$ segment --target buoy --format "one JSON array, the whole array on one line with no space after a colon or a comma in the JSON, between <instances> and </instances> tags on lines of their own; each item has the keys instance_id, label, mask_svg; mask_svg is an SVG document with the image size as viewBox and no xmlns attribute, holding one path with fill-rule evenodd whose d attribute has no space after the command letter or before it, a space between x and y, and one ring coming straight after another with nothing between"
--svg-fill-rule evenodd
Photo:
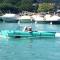
<instances>
[{"instance_id":1,"label":"buoy","mask_svg":"<svg viewBox=\"0 0 60 60\"><path fill-rule=\"evenodd\" d=\"M52 22L49 23L52 25Z\"/></svg>"}]
</instances>

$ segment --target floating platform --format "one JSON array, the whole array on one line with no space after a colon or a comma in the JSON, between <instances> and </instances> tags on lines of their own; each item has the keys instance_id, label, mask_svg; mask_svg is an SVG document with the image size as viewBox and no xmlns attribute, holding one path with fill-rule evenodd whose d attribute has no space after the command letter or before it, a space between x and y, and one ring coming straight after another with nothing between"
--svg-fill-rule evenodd
<instances>
[{"instance_id":1,"label":"floating platform","mask_svg":"<svg viewBox=\"0 0 60 60\"><path fill-rule=\"evenodd\" d=\"M27 37L25 38L30 37L60 37L60 33L52 32L40 31L36 31L28 32L18 31L20 30L15 31L3 30L1 31L0 32L0 38L1 36L6 37L11 37L16 38Z\"/></svg>"}]
</instances>

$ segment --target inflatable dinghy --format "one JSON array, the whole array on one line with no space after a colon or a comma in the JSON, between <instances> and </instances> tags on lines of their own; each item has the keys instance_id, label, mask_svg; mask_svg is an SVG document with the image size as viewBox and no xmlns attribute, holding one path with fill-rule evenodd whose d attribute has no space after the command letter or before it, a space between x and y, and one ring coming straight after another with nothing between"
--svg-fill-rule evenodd
<instances>
[{"instance_id":1,"label":"inflatable dinghy","mask_svg":"<svg viewBox=\"0 0 60 60\"><path fill-rule=\"evenodd\" d=\"M0 35L4 36L13 37L19 38L20 37L60 37L60 33L52 32L40 31L36 31L28 32L24 31L26 32L20 31L16 30L18 31L12 31L4 30L0 32Z\"/></svg>"}]
</instances>

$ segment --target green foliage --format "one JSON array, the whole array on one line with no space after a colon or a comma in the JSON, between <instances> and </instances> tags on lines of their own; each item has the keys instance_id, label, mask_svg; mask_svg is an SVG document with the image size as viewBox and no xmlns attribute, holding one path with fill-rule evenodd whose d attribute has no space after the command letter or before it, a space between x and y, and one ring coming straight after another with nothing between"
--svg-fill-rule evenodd
<instances>
[{"instance_id":1,"label":"green foliage","mask_svg":"<svg viewBox=\"0 0 60 60\"><path fill-rule=\"evenodd\" d=\"M7 3L1 3L0 6L0 11L4 12L2 13L9 12L18 12L18 8L15 6L11 4Z\"/></svg>"},{"instance_id":2,"label":"green foliage","mask_svg":"<svg viewBox=\"0 0 60 60\"><path fill-rule=\"evenodd\" d=\"M0 10L2 8L13 7L13 5L8 3L0 3Z\"/></svg>"},{"instance_id":3,"label":"green foliage","mask_svg":"<svg viewBox=\"0 0 60 60\"><path fill-rule=\"evenodd\" d=\"M52 3L52 0L44 0L44 3Z\"/></svg>"},{"instance_id":4,"label":"green foliage","mask_svg":"<svg viewBox=\"0 0 60 60\"><path fill-rule=\"evenodd\" d=\"M17 7L22 10L31 10L32 6L33 2L32 4L33 0L20 0L22 1L17 3Z\"/></svg>"},{"instance_id":5,"label":"green foliage","mask_svg":"<svg viewBox=\"0 0 60 60\"><path fill-rule=\"evenodd\" d=\"M6 9L7 10L12 8L16 8L23 11L23 10L27 11L31 11L32 9L32 5L34 1L35 0L0 0L0 9L4 9L5 10Z\"/></svg>"},{"instance_id":6,"label":"green foliage","mask_svg":"<svg viewBox=\"0 0 60 60\"><path fill-rule=\"evenodd\" d=\"M22 0L2 0L4 4L5 3L13 4L13 5L21 1ZM1 3L1 0L0 1Z\"/></svg>"},{"instance_id":7,"label":"green foliage","mask_svg":"<svg viewBox=\"0 0 60 60\"><path fill-rule=\"evenodd\" d=\"M44 4L39 4L38 7L37 11L39 12L43 12L52 11L54 9L54 5L50 3L42 3Z\"/></svg>"},{"instance_id":8,"label":"green foliage","mask_svg":"<svg viewBox=\"0 0 60 60\"><path fill-rule=\"evenodd\" d=\"M3 0L0 0L0 3L3 3Z\"/></svg>"},{"instance_id":9,"label":"green foliage","mask_svg":"<svg viewBox=\"0 0 60 60\"><path fill-rule=\"evenodd\" d=\"M33 12L37 12L38 6L38 4L33 4L32 10Z\"/></svg>"},{"instance_id":10,"label":"green foliage","mask_svg":"<svg viewBox=\"0 0 60 60\"><path fill-rule=\"evenodd\" d=\"M49 11L53 10L54 6L55 5L52 5L48 2L52 2L52 0L42 0L45 2L41 4L40 2L40 4L36 4L36 0L0 0L0 10L8 10L6 11L10 10L13 11L11 10L17 11L13 9L17 9L21 11L21 10L24 11L35 11L33 12L39 11L37 12L46 11L44 12ZM33 6L33 3L37 5Z\"/></svg>"}]
</instances>

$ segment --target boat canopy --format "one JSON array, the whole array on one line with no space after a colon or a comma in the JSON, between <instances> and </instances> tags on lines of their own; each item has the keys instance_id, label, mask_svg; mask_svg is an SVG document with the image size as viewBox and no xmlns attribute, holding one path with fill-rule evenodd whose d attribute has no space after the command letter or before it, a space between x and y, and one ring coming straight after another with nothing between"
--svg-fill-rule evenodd
<instances>
[{"instance_id":1,"label":"boat canopy","mask_svg":"<svg viewBox=\"0 0 60 60\"><path fill-rule=\"evenodd\" d=\"M60 20L60 17L56 15L54 15L48 20L52 21L56 21Z\"/></svg>"},{"instance_id":2,"label":"boat canopy","mask_svg":"<svg viewBox=\"0 0 60 60\"><path fill-rule=\"evenodd\" d=\"M31 16L22 16L18 18L19 20L24 19L32 19Z\"/></svg>"},{"instance_id":3,"label":"boat canopy","mask_svg":"<svg viewBox=\"0 0 60 60\"><path fill-rule=\"evenodd\" d=\"M7 13L1 17L15 17L17 15L15 14L7 14Z\"/></svg>"},{"instance_id":4,"label":"boat canopy","mask_svg":"<svg viewBox=\"0 0 60 60\"><path fill-rule=\"evenodd\" d=\"M32 18L36 21L44 21L44 18L39 15L33 15Z\"/></svg>"},{"instance_id":5,"label":"boat canopy","mask_svg":"<svg viewBox=\"0 0 60 60\"><path fill-rule=\"evenodd\" d=\"M44 17L45 20L48 21L50 20L51 16L50 14L46 14Z\"/></svg>"}]
</instances>

